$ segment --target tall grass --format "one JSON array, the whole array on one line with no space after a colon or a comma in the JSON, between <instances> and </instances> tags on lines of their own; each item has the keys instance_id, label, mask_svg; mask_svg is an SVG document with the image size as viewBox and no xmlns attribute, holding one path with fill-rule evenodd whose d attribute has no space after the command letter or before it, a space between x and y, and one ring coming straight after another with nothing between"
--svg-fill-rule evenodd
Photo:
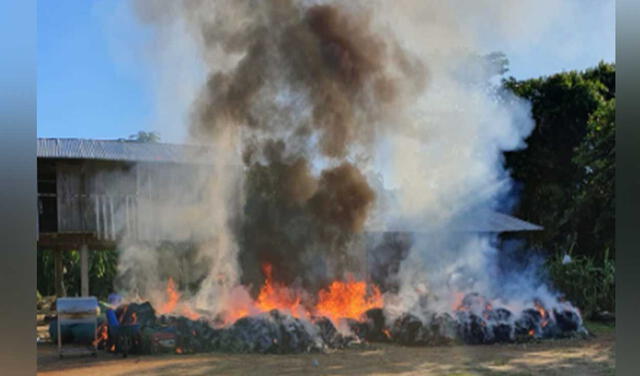
<instances>
[{"instance_id":1,"label":"tall grass","mask_svg":"<svg viewBox=\"0 0 640 376\"><path fill-rule=\"evenodd\" d=\"M563 293L567 299L580 308L584 316L589 317L592 313L603 311L615 312L615 260L610 257L607 249L602 260L596 260L595 258L581 255L572 256L571 262L563 263L564 254L556 254L547 261L547 269L550 278L556 289Z\"/></svg>"}]
</instances>

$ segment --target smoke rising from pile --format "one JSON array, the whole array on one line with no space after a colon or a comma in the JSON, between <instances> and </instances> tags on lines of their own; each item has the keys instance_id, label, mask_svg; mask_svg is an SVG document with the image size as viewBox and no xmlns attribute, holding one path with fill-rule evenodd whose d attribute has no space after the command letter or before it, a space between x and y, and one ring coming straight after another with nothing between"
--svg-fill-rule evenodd
<instances>
[{"instance_id":1,"label":"smoke rising from pile","mask_svg":"<svg viewBox=\"0 0 640 376\"><path fill-rule=\"evenodd\" d=\"M275 264L277 271L273 278L288 284L299 282L307 289L316 290L333 279L343 277L358 265L351 252L375 201L375 195L362 171L366 161L371 159L375 138L403 107L407 97L425 82L424 67L394 42L383 38L372 31L372 10L359 6L348 7L331 4L309 5L295 1L265 2L240 1L211 4L196 2L184 3L185 16L202 43L204 51L223 51L237 63L221 70L216 59L210 63L209 77L196 103L191 131L198 139L217 140L221 132L239 133L238 143L232 146L241 151L246 172L245 188L247 193L243 216L235 232L241 253L245 284L259 285L262 279L259 266L266 262ZM232 14L234 18L218 16Z\"/></svg>"},{"instance_id":2,"label":"smoke rising from pile","mask_svg":"<svg viewBox=\"0 0 640 376\"><path fill-rule=\"evenodd\" d=\"M513 298L500 289L496 267L497 252L492 236L457 230L486 221L486 213L495 209L510 192L510 179L502 164L502 152L521 148L532 127L528 104L507 93L497 93L490 84L500 70L480 55L472 29L459 21L469 19L463 4L435 1L406 1L401 4L379 1L191 1L164 3L139 2L136 7L142 19L157 26L178 21L185 25L184 37L196 43L208 74L194 104L190 132L192 142L210 146L214 154L213 167L203 177L185 184L183 195L194 198L194 190L203 191L196 203L169 215L199 230L188 238L198 243L195 260L205 260L209 269L197 273L198 293L192 298L196 307L218 313L228 299L250 299L242 286L251 286L253 295L264 280L261 264L273 264L275 281L314 292L334 279L364 272L362 234L367 230L407 229L420 232L412 240L384 237L375 247L380 253L389 247L399 247L404 260L384 274L384 278L397 287L386 296L397 311L419 311L426 296L432 310L449 312L457 293L476 291L494 298ZM121 269L144 268L143 263L126 264L140 252L131 246L121 259ZM526 299L540 293L531 280L517 281ZM373 175L381 176L385 184L373 184ZM492 2L485 7L502 7Z\"/></svg>"}]
</instances>

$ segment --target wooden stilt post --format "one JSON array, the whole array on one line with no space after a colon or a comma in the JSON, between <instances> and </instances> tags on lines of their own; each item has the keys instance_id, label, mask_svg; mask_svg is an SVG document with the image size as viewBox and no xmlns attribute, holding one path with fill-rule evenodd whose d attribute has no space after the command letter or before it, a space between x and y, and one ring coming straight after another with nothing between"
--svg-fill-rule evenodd
<instances>
[{"instance_id":1,"label":"wooden stilt post","mask_svg":"<svg viewBox=\"0 0 640 376\"><path fill-rule=\"evenodd\" d=\"M53 251L54 253L54 279L56 296L61 297L67 296L64 288L63 277L63 268L62 251L58 249Z\"/></svg>"},{"instance_id":2,"label":"wooden stilt post","mask_svg":"<svg viewBox=\"0 0 640 376\"><path fill-rule=\"evenodd\" d=\"M82 244L80 251L81 273L81 296L85 297L89 296L89 253L88 248L86 244Z\"/></svg>"}]
</instances>

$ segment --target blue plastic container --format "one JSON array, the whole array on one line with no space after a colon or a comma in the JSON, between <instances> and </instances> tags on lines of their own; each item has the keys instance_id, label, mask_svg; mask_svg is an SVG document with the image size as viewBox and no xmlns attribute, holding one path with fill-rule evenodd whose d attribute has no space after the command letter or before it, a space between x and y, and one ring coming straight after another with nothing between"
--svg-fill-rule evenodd
<instances>
[{"instance_id":1,"label":"blue plastic container","mask_svg":"<svg viewBox=\"0 0 640 376\"><path fill-rule=\"evenodd\" d=\"M82 323L80 324L63 324L60 328L62 335L62 343L92 344L96 328L93 324ZM49 328L49 332L51 339L55 344L58 340L57 335L58 328L57 319L53 319L50 323Z\"/></svg>"}]
</instances>

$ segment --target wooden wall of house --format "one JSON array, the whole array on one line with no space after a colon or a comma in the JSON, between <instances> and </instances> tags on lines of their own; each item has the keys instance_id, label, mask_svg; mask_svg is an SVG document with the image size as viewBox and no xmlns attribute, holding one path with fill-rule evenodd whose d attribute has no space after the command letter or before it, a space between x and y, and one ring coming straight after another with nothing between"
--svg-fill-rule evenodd
<instances>
[{"instance_id":1,"label":"wooden wall of house","mask_svg":"<svg viewBox=\"0 0 640 376\"><path fill-rule=\"evenodd\" d=\"M134 165L124 163L88 160L60 160L56 162L57 192L58 232L90 232L98 234L100 238L112 240L128 225L121 214L125 205L130 202L130 197L136 197L136 174Z\"/></svg>"},{"instance_id":2,"label":"wooden wall of house","mask_svg":"<svg viewBox=\"0 0 640 376\"><path fill-rule=\"evenodd\" d=\"M66 161L57 163L56 167L57 177L58 232L81 232L85 231L82 221L81 214L82 211L80 199L83 192L82 165L82 161Z\"/></svg>"},{"instance_id":3,"label":"wooden wall of house","mask_svg":"<svg viewBox=\"0 0 640 376\"><path fill-rule=\"evenodd\" d=\"M181 200L193 200L193 195L184 195L185 189L192 190L198 188L189 185L199 168L194 166L189 166L166 163L132 163L90 160L58 160L44 163L55 165L57 225L56 232L65 233L95 233L98 239L115 240L125 235L141 240L158 240L159 234L168 233L171 229L162 228L170 221L163 221L162 215L167 215L166 205L168 201L175 203Z\"/></svg>"}]
</instances>

